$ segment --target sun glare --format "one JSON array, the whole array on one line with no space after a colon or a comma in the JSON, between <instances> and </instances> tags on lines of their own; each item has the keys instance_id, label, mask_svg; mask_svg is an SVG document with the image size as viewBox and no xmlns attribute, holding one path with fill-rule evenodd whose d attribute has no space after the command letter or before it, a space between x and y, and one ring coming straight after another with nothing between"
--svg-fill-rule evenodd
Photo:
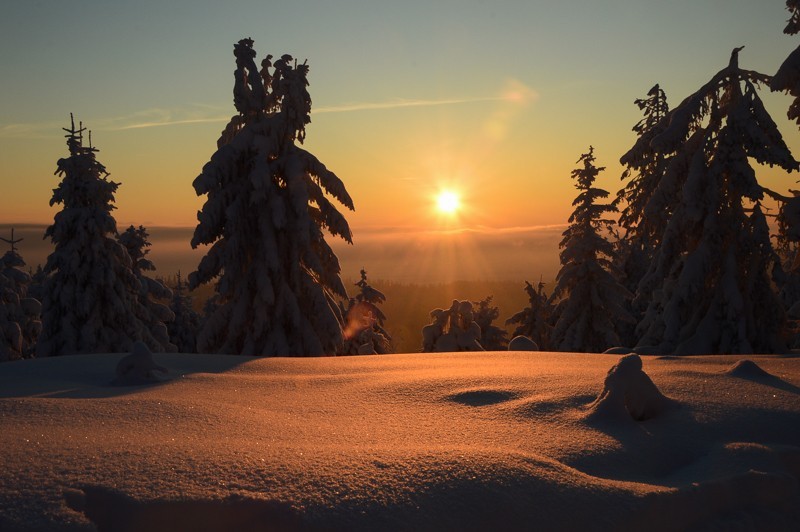
<instances>
[{"instance_id":1,"label":"sun glare","mask_svg":"<svg viewBox=\"0 0 800 532\"><path fill-rule=\"evenodd\" d=\"M460 198L454 191L441 191L436 198L436 205L439 212L450 215L456 213L460 207Z\"/></svg>"}]
</instances>

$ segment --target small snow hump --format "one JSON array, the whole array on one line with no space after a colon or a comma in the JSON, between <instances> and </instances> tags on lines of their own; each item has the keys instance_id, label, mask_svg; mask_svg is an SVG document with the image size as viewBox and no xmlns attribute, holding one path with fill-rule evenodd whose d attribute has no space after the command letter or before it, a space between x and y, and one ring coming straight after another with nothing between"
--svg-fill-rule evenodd
<instances>
[{"instance_id":1,"label":"small snow hump","mask_svg":"<svg viewBox=\"0 0 800 532\"><path fill-rule=\"evenodd\" d=\"M608 354L625 355L633 353L632 349L625 347L617 346L619 347L612 347L603 352L603 354Z\"/></svg>"},{"instance_id":2,"label":"small snow hump","mask_svg":"<svg viewBox=\"0 0 800 532\"><path fill-rule=\"evenodd\" d=\"M630 354L624 356L609 370L605 379L603 391L591 405L587 419L594 421L604 420L609 421L632 420L643 421L657 417L678 403L663 395L642 368L642 361L638 354Z\"/></svg>"},{"instance_id":3,"label":"small snow hump","mask_svg":"<svg viewBox=\"0 0 800 532\"><path fill-rule=\"evenodd\" d=\"M754 362L748 359L743 359L738 361L725 371L726 374L744 379L775 378L773 375L764 370Z\"/></svg>"},{"instance_id":4,"label":"small snow hump","mask_svg":"<svg viewBox=\"0 0 800 532\"><path fill-rule=\"evenodd\" d=\"M161 381L155 372L167 374L168 370L164 367L159 365L154 361L152 353L145 343L136 340L133 345L130 354L121 358L116 367L116 377L112 384L121 386L146 384Z\"/></svg>"},{"instance_id":5,"label":"small snow hump","mask_svg":"<svg viewBox=\"0 0 800 532\"><path fill-rule=\"evenodd\" d=\"M539 351L539 346L533 340L526 336L522 335L518 335L511 340L508 345L508 351Z\"/></svg>"}]
</instances>

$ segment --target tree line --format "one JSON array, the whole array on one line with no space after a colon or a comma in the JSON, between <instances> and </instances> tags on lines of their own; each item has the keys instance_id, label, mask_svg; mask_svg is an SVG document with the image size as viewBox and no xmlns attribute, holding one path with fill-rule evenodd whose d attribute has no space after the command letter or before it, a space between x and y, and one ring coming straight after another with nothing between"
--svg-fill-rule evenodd
<instances>
[{"instance_id":1,"label":"tree line","mask_svg":"<svg viewBox=\"0 0 800 532\"><path fill-rule=\"evenodd\" d=\"M390 353L393 349L381 307L386 296L368 283L365 269L351 298L342 282L339 261L326 240L326 235L352 243L352 234L340 206L354 211L354 204L341 179L302 146L312 110L307 78L309 67L289 55L264 57L258 68L251 38L235 43L234 115L221 133L216 150L192 184L197 194L206 198L190 245L209 247L196 270L170 287L148 275L156 268L148 258L148 232L142 225L119 232L112 214L118 183L111 180L82 124L65 128L69 156L57 161L58 184L49 203L62 206L44 235L56 246L44 265L33 274L25 273L13 233L0 267L0 360L86 353L127 351L136 340L156 351L305 356ZM590 145L571 174L578 192L560 247L561 267L550 295L543 284L524 283L529 305L508 319L514 336L525 336L536 348L560 351L600 352L621 345L637 352L666 354L782 352L800 343L800 258L800 192L777 193L758 184L752 162L792 172L800 168L758 95L759 88L787 92L795 97L787 116L800 122L800 46L773 77L739 67L740 48L733 49L727 65L671 110L659 84L634 102L645 115L633 128L637 142L621 157L624 185L613 200L594 183L602 170ZM502 349L509 345L506 330L493 324L500 314L491 297L479 301L453 300L449 307L434 309L420 335L422 351ZM206 284L214 287L202 313L193 311L188 291ZM794 35L800 31L800 0L787 0L791 18L784 32ZM765 199L778 202L777 235L771 235Z\"/></svg>"}]
</instances>

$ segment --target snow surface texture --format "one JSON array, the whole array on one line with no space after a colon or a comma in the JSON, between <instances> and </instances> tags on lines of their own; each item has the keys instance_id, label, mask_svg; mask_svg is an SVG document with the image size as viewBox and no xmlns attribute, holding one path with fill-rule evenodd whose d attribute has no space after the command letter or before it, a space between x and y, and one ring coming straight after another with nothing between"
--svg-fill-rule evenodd
<instances>
[{"instance_id":1,"label":"snow surface texture","mask_svg":"<svg viewBox=\"0 0 800 532\"><path fill-rule=\"evenodd\" d=\"M664 357L636 357L539 352L481 352L325 358L263 358L155 353L153 360L171 371L163 382L141 386L110 386L122 355L85 355L8 362L0 366L0 530L95 530L88 514L100 530L553 530L800 529L800 358L789 356L748 356ZM644 378L676 404L643 421L607 422L590 417L605 389L645 382Z\"/></svg>"}]
</instances>

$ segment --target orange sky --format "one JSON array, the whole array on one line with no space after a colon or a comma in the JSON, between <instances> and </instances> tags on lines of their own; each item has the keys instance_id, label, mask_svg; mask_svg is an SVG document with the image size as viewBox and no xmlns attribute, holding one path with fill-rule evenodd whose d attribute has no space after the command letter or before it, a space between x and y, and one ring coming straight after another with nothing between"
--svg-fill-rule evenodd
<instances>
[{"instance_id":1,"label":"orange sky","mask_svg":"<svg viewBox=\"0 0 800 532\"><path fill-rule=\"evenodd\" d=\"M13 6L0 23L0 95L0 224L49 223L56 210L47 205L58 180L53 174L58 158L67 155L61 128L67 126L71 111L91 129L99 159L120 183L115 214L119 225L192 226L204 198L197 198L190 184L214 151L217 137L234 110L231 100L234 41L250 35L260 56L289 52L309 62L313 106L306 147L343 180L357 207L348 217L357 245L395 237L395 245L408 247L454 228L485 236L566 224L576 192L569 176L580 154L594 144L598 164L607 167L597 183L614 194L621 186L618 159L635 141L630 128L642 117L633 102L658 81L673 107L727 64L731 48L746 44L739 61L745 67L772 74L798 41L781 33L787 15L781 3L727 2L724 10L686 0L671 2L620 0L581 3L579 7L546 0L489 4L446 1L433 6L423 2L363 6L353 0L325 6L303 1L272 8L243 1L224 6L209 2L119 6L91 0L79 12L57 2L47 9L25 3ZM765 93L761 95L796 156L800 156L800 133L785 117L790 97ZM434 195L445 187L461 194L463 207L456 217L443 217L434 210ZM760 181L782 193L795 186L795 177L775 170L758 169ZM70 60L58 52L67 41L73 50ZM282 21L255 25L253 20Z\"/></svg>"}]
</instances>

